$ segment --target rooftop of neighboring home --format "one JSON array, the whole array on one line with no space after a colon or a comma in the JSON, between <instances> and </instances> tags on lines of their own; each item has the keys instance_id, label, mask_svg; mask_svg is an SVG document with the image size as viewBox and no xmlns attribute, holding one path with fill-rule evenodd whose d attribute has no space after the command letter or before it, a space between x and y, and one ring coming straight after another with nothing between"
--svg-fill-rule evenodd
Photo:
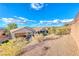
<instances>
[{"instance_id":1,"label":"rooftop of neighboring home","mask_svg":"<svg viewBox=\"0 0 79 59\"><path fill-rule=\"evenodd\" d=\"M41 30L43 28L39 27L35 27L37 28L33 28L36 32Z\"/></svg>"},{"instance_id":2,"label":"rooftop of neighboring home","mask_svg":"<svg viewBox=\"0 0 79 59\"><path fill-rule=\"evenodd\" d=\"M19 30L26 29L29 31L35 32L35 30L31 28L27 27L22 27L18 28L10 30L11 33L15 32Z\"/></svg>"},{"instance_id":3,"label":"rooftop of neighboring home","mask_svg":"<svg viewBox=\"0 0 79 59\"><path fill-rule=\"evenodd\" d=\"M41 31L48 29L44 27L43 28L41 27L35 27L37 28L33 28L36 32L40 31L43 30Z\"/></svg>"}]
</instances>

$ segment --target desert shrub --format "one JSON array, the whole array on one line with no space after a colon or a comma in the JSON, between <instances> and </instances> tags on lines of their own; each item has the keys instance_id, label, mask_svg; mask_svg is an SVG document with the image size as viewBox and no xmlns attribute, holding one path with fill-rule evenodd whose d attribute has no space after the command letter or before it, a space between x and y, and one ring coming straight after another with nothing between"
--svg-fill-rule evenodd
<instances>
[{"instance_id":1,"label":"desert shrub","mask_svg":"<svg viewBox=\"0 0 79 59\"><path fill-rule=\"evenodd\" d=\"M44 32L43 33L44 36L48 35L48 31L46 31Z\"/></svg>"},{"instance_id":2,"label":"desert shrub","mask_svg":"<svg viewBox=\"0 0 79 59\"><path fill-rule=\"evenodd\" d=\"M48 30L48 34L55 34L56 30L56 27L49 27Z\"/></svg>"},{"instance_id":3,"label":"desert shrub","mask_svg":"<svg viewBox=\"0 0 79 59\"><path fill-rule=\"evenodd\" d=\"M70 32L70 28L67 26L64 26L60 27L52 27L48 28L48 33L50 34L63 35L71 33Z\"/></svg>"},{"instance_id":4,"label":"desert shrub","mask_svg":"<svg viewBox=\"0 0 79 59\"><path fill-rule=\"evenodd\" d=\"M8 40L4 41L1 43L8 43L10 41Z\"/></svg>"},{"instance_id":5,"label":"desert shrub","mask_svg":"<svg viewBox=\"0 0 79 59\"><path fill-rule=\"evenodd\" d=\"M70 33L70 29L67 27L59 27L61 28L57 28L55 34L60 35L65 35Z\"/></svg>"},{"instance_id":6,"label":"desert shrub","mask_svg":"<svg viewBox=\"0 0 79 59\"><path fill-rule=\"evenodd\" d=\"M40 35L41 34L45 36L48 35L48 31L46 30L44 31L40 31Z\"/></svg>"},{"instance_id":7,"label":"desert shrub","mask_svg":"<svg viewBox=\"0 0 79 59\"><path fill-rule=\"evenodd\" d=\"M19 38L15 39L9 40L9 42L5 43L0 45L0 56L14 56L20 54L22 51L22 49L28 42L22 38Z\"/></svg>"},{"instance_id":8,"label":"desert shrub","mask_svg":"<svg viewBox=\"0 0 79 59\"><path fill-rule=\"evenodd\" d=\"M32 40L36 40L40 42L44 40L44 38L43 34L35 34L32 38Z\"/></svg>"}]
</instances>

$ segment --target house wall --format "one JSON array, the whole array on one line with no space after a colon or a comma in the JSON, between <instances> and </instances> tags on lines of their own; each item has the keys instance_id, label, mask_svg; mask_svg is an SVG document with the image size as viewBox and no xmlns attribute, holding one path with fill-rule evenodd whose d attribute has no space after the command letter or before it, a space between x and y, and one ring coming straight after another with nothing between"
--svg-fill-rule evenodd
<instances>
[{"instance_id":1,"label":"house wall","mask_svg":"<svg viewBox=\"0 0 79 59\"><path fill-rule=\"evenodd\" d=\"M1 38L5 36L6 36L5 33L5 31L4 30L0 30L0 38Z\"/></svg>"},{"instance_id":2,"label":"house wall","mask_svg":"<svg viewBox=\"0 0 79 59\"><path fill-rule=\"evenodd\" d=\"M29 33L33 34L33 32L32 31L25 28L22 29L18 30L17 30L13 32L11 32L12 38L15 38L15 34L20 33L26 33L26 35Z\"/></svg>"},{"instance_id":3,"label":"house wall","mask_svg":"<svg viewBox=\"0 0 79 59\"><path fill-rule=\"evenodd\" d=\"M71 27L71 35L76 42L78 46L79 49L79 23L74 23L76 24L72 24Z\"/></svg>"}]
</instances>

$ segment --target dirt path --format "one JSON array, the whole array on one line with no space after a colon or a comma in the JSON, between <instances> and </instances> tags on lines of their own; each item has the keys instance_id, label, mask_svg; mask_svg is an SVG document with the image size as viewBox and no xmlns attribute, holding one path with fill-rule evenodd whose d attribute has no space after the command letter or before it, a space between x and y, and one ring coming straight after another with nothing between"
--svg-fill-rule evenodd
<instances>
[{"instance_id":1,"label":"dirt path","mask_svg":"<svg viewBox=\"0 0 79 59\"><path fill-rule=\"evenodd\" d=\"M45 55L49 56L58 55L69 55L67 56L72 55L78 55L78 48L76 43L73 38L69 35L65 35L65 36L58 38L55 40L54 41L51 37L51 40L46 40L38 44L33 45L25 48L24 51L21 55L22 56L41 56Z\"/></svg>"}]
</instances>

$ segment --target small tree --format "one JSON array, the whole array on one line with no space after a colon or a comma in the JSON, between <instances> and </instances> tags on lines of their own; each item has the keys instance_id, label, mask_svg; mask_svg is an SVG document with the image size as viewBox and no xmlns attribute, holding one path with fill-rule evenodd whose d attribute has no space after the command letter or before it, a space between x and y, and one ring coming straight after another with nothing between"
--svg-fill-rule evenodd
<instances>
[{"instance_id":1,"label":"small tree","mask_svg":"<svg viewBox=\"0 0 79 59\"><path fill-rule=\"evenodd\" d=\"M6 28L7 30L11 30L17 28L17 24L15 23L12 23L8 24Z\"/></svg>"},{"instance_id":2,"label":"small tree","mask_svg":"<svg viewBox=\"0 0 79 59\"><path fill-rule=\"evenodd\" d=\"M6 34L10 34L10 30L17 28L17 24L15 23L9 23L5 29L6 30Z\"/></svg>"}]
</instances>

